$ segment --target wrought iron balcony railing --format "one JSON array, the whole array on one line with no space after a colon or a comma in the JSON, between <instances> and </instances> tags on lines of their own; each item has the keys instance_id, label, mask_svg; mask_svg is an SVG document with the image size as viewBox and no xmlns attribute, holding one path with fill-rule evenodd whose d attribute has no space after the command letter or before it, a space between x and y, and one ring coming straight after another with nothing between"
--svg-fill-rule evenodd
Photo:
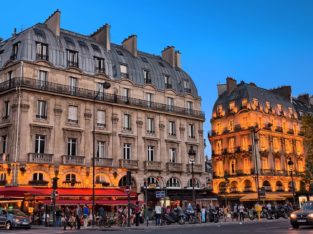
<instances>
[{"instance_id":1,"label":"wrought iron balcony railing","mask_svg":"<svg viewBox=\"0 0 313 234\"><path fill-rule=\"evenodd\" d=\"M71 86L59 84L57 83L47 82L46 81L44 87L41 82L35 79L27 78L20 78L16 77L11 79L10 81L5 81L0 84L0 92L19 87L27 89L42 90L49 92L56 93L62 95L67 95L79 97L112 103L121 104L125 105L125 104L142 108L149 109L153 109L159 111L170 112L174 113L203 119L204 121L205 117L204 112L196 110L189 111L191 109L171 105L171 106L162 103L158 103L136 98L127 97L127 101L125 101L125 97L118 95L114 94L106 93L97 96L97 91L80 88L75 88L75 92Z\"/></svg>"},{"instance_id":2,"label":"wrought iron balcony railing","mask_svg":"<svg viewBox=\"0 0 313 234\"><path fill-rule=\"evenodd\" d=\"M31 163L50 164L54 163L53 162L53 154L37 153L29 153L28 156L28 162Z\"/></svg>"}]
</instances>

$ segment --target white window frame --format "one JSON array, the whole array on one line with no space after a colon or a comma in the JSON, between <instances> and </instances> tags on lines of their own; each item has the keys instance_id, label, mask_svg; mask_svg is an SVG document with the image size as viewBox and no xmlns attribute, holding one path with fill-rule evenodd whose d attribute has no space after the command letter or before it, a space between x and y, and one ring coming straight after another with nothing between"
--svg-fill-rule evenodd
<instances>
[{"instance_id":1,"label":"white window frame","mask_svg":"<svg viewBox=\"0 0 313 234\"><path fill-rule=\"evenodd\" d=\"M42 119L46 119L47 117L47 101L42 100L38 100L37 103L37 116L35 117Z\"/></svg>"},{"instance_id":2,"label":"white window frame","mask_svg":"<svg viewBox=\"0 0 313 234\"><path fill-rule=\"evenodd\" d=\"M127 130L131 130L131 115L129 114L124 114L123 121L123 129Z\"/></svg>"},{"instance_id":3,"label":"white window frame","mask_svg":"<svg viewBox=\"0 0 313 234\"><path fill-rule=\"evenodd\" d=\"M155 154L154 149L155 147L151 145L148 145L147 150L147 161L154 161L154 156Z\"/></svg>"},{"instance_id":4,"label":"white window frame","mask_svg":"<svg viewBox=\"0 0 313 234\"><path fill-rule=\"evenodd\" d=\"M195 138L195 125L193 124L188 124L188 137L191 138Z\"/></svg>"},{"instance_id":5,"label":"white window frame","mask_svg":"<svg viewBox=\"0 0 313 234\"><path fill-rule=\"evenodd\" d=\"M74 95L76 94L77 84L78 79L74 77L69 77L69 89L71 94Z\"/></svg>"},{"instance_id":6,"label":"white window frame","mask_svg":"<svg viewBox=\"0 0 313 234\"><path fill-rule=\"evenodd\" d=\"M100 127L106 127L106 122L105 120L106 114L104 110L97 110L97 126Z\"/></svg>"},{"instance_id":7,"label":"white window frame","mask_svg":"<svg viewBox=\"0 0 313 234\"><path fill-rule=\"evenodd\" d=\"M169 135L172 136L176 136L176 125L174 121L169 121Z\"/></svg>"},{"instance_id":8,"label":"white window frame","mask_svg":"<svg viewBox=\"0 0 313 234\"><path fill-rule=\"evenodd\" d=\"M96 157L99 158L105 158L106 156L105 150L106 146L106 142L104 141L97 141L97 152Z\"/></svg>"},{"instance_id":9,"label":"white window frame","mask_svg":"<svg viewBox=\"0 0 313 234\"><path fill-rule=\"evenodd\" d=\"M67 145L68 151L67 149L67 154L71 156L77 156L77 139L75 138L68 138ZM73 146L75 146L74 151L76 152L73 152Z\"/></svg>"},{"instance_id":10,"label":"white window frame","mask_svg":"<svg viewBox=\"0 0 313 234\"><path fill-rule=\"evenodd\" d=\"M41 87L46 87L47 83L48 73L47 71L39 70L38 73L38 86Z\"/></svg>"},{"instance_id":11,"label":"white window frame","mask_svg":"<svg viewBox=\"0 0 313 234\"><path fill-rule=\"evenodd\" d=\"M35 153L42 154L46 153L45 152L45 146L46 136L42 135L36 135L35 138ZM43 152L39 152L41 151L41 147L43 147ZM36 148L37 145L37 150Z\"/></svg>"},{"instance_id":12,"label":"white window frame","mask_svg":"<svg viewBox=\"0 0 313 234\"><path fill-rule=\"evenodd\" d=\"M123 148L123 159L127 160L131 160L132 156L131 151L131 144L129 143L124 143Z\"/></svg>"},{"instance_id":13,"label":"white window frame","mask_svg":"<svg viewBox=\"0 0 313 234\"><path fill-rule=\"evenodd\" d=\"M68 122L77 123L78 123L78 108L77 106L69 105L68 108Z\"/></svg>"},{"instance_id":14,"label":"white window frame","mask_svg":"<svg viewBox=\"0 0 313 234\"><path fill-rule=\"evenodd\" d=\"M147 132L150 133L155 133L154 119L152 118L147 118Z\"/></svg>"},{"instance_id":15,"label":"white window frame","mask_svg":"<svg viewBox=\"0 0 313 234\"><path fill-rule=\"evenodd\" d=\"M178 159L177 158L177 152L176 148L170 148L169 151L169 162L172 163L177 163Z\"/></svg>"}]
</instances>

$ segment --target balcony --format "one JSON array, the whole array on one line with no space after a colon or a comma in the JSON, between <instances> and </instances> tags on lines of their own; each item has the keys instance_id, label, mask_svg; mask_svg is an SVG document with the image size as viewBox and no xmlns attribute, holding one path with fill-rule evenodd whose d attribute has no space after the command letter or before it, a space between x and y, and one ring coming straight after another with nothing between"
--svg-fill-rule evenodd
<instances>
[{"instance_id":1,"label":"balcony","mask_svg":"<svg viewBox=\"0 0 313 234\"><path fill-rule=\"evenodd\" d=\"M144 161L144 169L150 171L161 171L162 169L162 164L161 162L153 161Z\"/></svg>"},{"instance_id":2,"label":"balcony","mask_svg":"<svg viewBox=\"0 0 313 234\"><path fill-rule=\"evenodd\" d=\"M67 66L70 67L78 68L78 62L73 62L75 61L68 60L67 62Z\"/></svg>"},{"instance_id":3,"label":"balcony","mask_svg":"<svg viewBox=\"0 0 313 234\"><path fill-rule=\"evenodd\" d=\"M274 173L275 172L271 169L262 169L261 172L262 175L273 175Z\"/></svg>"},{"instance_id":4,"label":"balcony","mask_svg":"<svg viewBox=\"0 0 313 234\"><path fill-rule=\"evenodd\" d=\"M28 156L28 162L31 163L48 164L52 164L53 162L53 154L37 153L29 153Z\"/></svg>"},{"instance_id":5,"label":"balcony","mask_svg":"<svg viewBox=\"0 0 313 234\"><path fill-rule=\"evenodd\" d=\"M120 167L130 169L138 169L138 160L132 160L124 159L120 159L119 162Z\"/></svg>"},{"instance_id":6,"label":"balcony","mask_svg":"<svg viewBox=\"0 0 313 234\"><path fill-rule=\"evenodd\" d=\"M49 60L49 56L45 54L37 53L36 55L36 59L39 60L44 60L48 61Z\"/></svg>"},{"instance_id":7,"label":"balcony","mask_svg":"<svg viewBox=\"0 0 313 234\"><path fill-rule=\"evenodd\" d=\"M113 167L113 158L95 158L95 166L104 167Z\"/></svg>"},{"instance_id":8,"label":"balcony","mask_svg":"<svg viewBox=\"0 0 313 234\"><path fill-rule=\"evenodd\" d=\"M193 167L193 172L196 173L200 173L204 172L202 168L202 165L200 164L194 164ZM192 165L190 164L185 165L187 166L187 172L191 173L192 171Z\"/></svg>"},{"instance_id":9,"label":"balcony","mask_svg":"<svg viewBox=\"0 0 313 234\"><path fill-rule=\"evenodd\" d=\"M287 174L287 172L283 170L276 170L275 173L275 175L280 176L286 176Z\"/></svg>"},{"instance_id":10,"label":"balcony","mask_svg":"<svg viewBox=\"0 0 313 234\"><path fill-rule=\"evenodd\" d=\"M69 155L63 155L62 158L62 164L65 165L85 165L85 156L81 156Z\"/></svg>"},{"instance_id":11,"label":"balcony","mask_svg":"<svg viewBox=\"0 0 313 234\"><path fill-rule=\"evenodd\" d=\"M166 167L167 171L172 172L181 172L183 171L182 164L180 163L176 163L168 162L167 164L166 162Z\"/></svg>"},{"instance_id":12,"label":"balcony","mask_svg":"<svg viewBox=\"0 0 313 234\"><path fill-rule=\"evenodd\" d=\"M189 111L189 109L182 107L172 105L169 111L168 105L162 103L150 102L149 108L146 103L149 101L128 97L128 105L135 107L145 108L149 109L153 109L157 111L171 112L182 115L187 115L196 117L205 120L204 112L196 110ZM80 88L76 87L74 92L73 87L66 85L62 85L57 83L45 82L45 91L56 93L59 95L69 95L83 98L87 99L94 100L97 95L97 91ZM5 81L0 84L0 92L16 88L17 87L37 90L42 88L38 87L38 82L36 79L28 78L13 78L9 81ZM113 103L125 105L125 98L115 94L105 93L95 99L110 103Z\"/></svg>"},{"instance_id":13,"label":"balcony","mask_svg":"<svg viewBox=\"0 0 313 234\"><path fill-rule=\"evenodd\" d=\"M96 73L105 74L105 69L100 67L95 67L95 71Z\"/></svg>"},{"instance_id":14,"label":"balcony","mask_svg":"<svg viewBox=\"0 0 313 234\"><path fill-rule=\"evenodd\" d=\"M31 182L30 180L28 184L34 186L47 186L48 185L48 181L42 180L32 180Z\"/></svg>"}]
</instances>

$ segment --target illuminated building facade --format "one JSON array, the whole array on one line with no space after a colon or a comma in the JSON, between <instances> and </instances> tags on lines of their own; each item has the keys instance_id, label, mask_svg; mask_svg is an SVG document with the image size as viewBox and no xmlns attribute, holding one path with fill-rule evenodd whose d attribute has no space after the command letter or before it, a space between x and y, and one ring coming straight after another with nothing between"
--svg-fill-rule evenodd
<instances>
[{"instance_id":1,"label":"illuminated building facade","mask_svg":"<svg viewBox=\"0 0 313 234\"><path fill-rule=\"evenodd\" d=\"M300 121L303 114L312 110L312 104L307 94L297 98L291 98L291 87L285 86L271 90L261 88L252 83L238 83L233 78L227 78L227 84L218 85L218 98L215 103L211 121L212 131L209 135L209 139L212 146L212 158L214 171L213 186L213 191L226 199L237 201L257 201L257 187L259 187L262 198L268 200L283 200L292 198L292 186L290 170L293 170L295 191L300 191L301 177L305 169L305 155ZM294 164L291 169L287 164L290 159Z\"/></svg>"},{"instance_id":2,"label":"illuminated building facade","mask_svg":"<svg viewBox=\"0 0 313 234\"><path fill-rule=\"evenodd\" d=\"M2 191L8 190L14 186L20 187L51 188L53 177L58 176L58 188L83 189L92 187L92 159L95 155L95 176L96 188L120 188L125 186L127 169L132 171L132 189L140 194L145 178L151 187L172 190L184 189L190 191L191 185L191 167L188 157L188 150L192 147L197 152L194 166L195 178L196 189L206 188L206 179L204 167L204 153L203 130L204 115L201 111L201 101L194 83L188 74L181 69L180 52L173 47L167 47L162 52L162 57L142 52L137 49L137 37L133 35L124 40L121 46L110 42L110 26L106 24L88 37L83 35L60 28L60 12L56 11L43 23L39 23L19 33L14 32L11 38L0 42L0 93L1 97L0 108L2 116L0 127L2 160L0 171ZM110 83L110 87L105 89L104 82Z\"/></svg>"}]
</instances>

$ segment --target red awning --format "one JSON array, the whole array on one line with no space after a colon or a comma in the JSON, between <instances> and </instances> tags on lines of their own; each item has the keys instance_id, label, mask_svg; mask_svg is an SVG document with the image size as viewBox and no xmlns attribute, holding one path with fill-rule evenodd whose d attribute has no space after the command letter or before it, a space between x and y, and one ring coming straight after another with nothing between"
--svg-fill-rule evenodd
<instances>
[{"instance_id":1,"label":"red awning","mask_svg":"<svg viewBox=\"0 0 313 234\"><path fill-rule=\"evenodd\" d=\"M0 196L7 197L24 197L28 194L35 196L50 196L53 190L50 188L46 188L26 187L0 187ZM61 188L57 189L59 196L92 196L92 189L90 188ZM95 196L106 196L110 197L114 196L121 197L127 197L127 193L122 189L118 188L104 188L98 189L99 188L95 189ZM132 197L136 197L138 195L134 192L131 192L130 196Z\"/></svg>"},{"instance_id":2,"label":"red awning","mask_svg":"<svg viewBox=\"0 0 313 234\"><path fill-rule=\"evenodd\" d=\"M81 205L85 204L90 205L92 204L92 201L88 200L89 201L83 200L58 200L57 198L56 203L56 205L76 205L80 204ZM128 200L98 200L100 201L96 201L96 205L126 205L128 204ZM51 200L42 200L38 202L49 205L51 204ZM136 200L131 200L131 203L134 204L138 201Z\"/></svg>"}]
</instances>

